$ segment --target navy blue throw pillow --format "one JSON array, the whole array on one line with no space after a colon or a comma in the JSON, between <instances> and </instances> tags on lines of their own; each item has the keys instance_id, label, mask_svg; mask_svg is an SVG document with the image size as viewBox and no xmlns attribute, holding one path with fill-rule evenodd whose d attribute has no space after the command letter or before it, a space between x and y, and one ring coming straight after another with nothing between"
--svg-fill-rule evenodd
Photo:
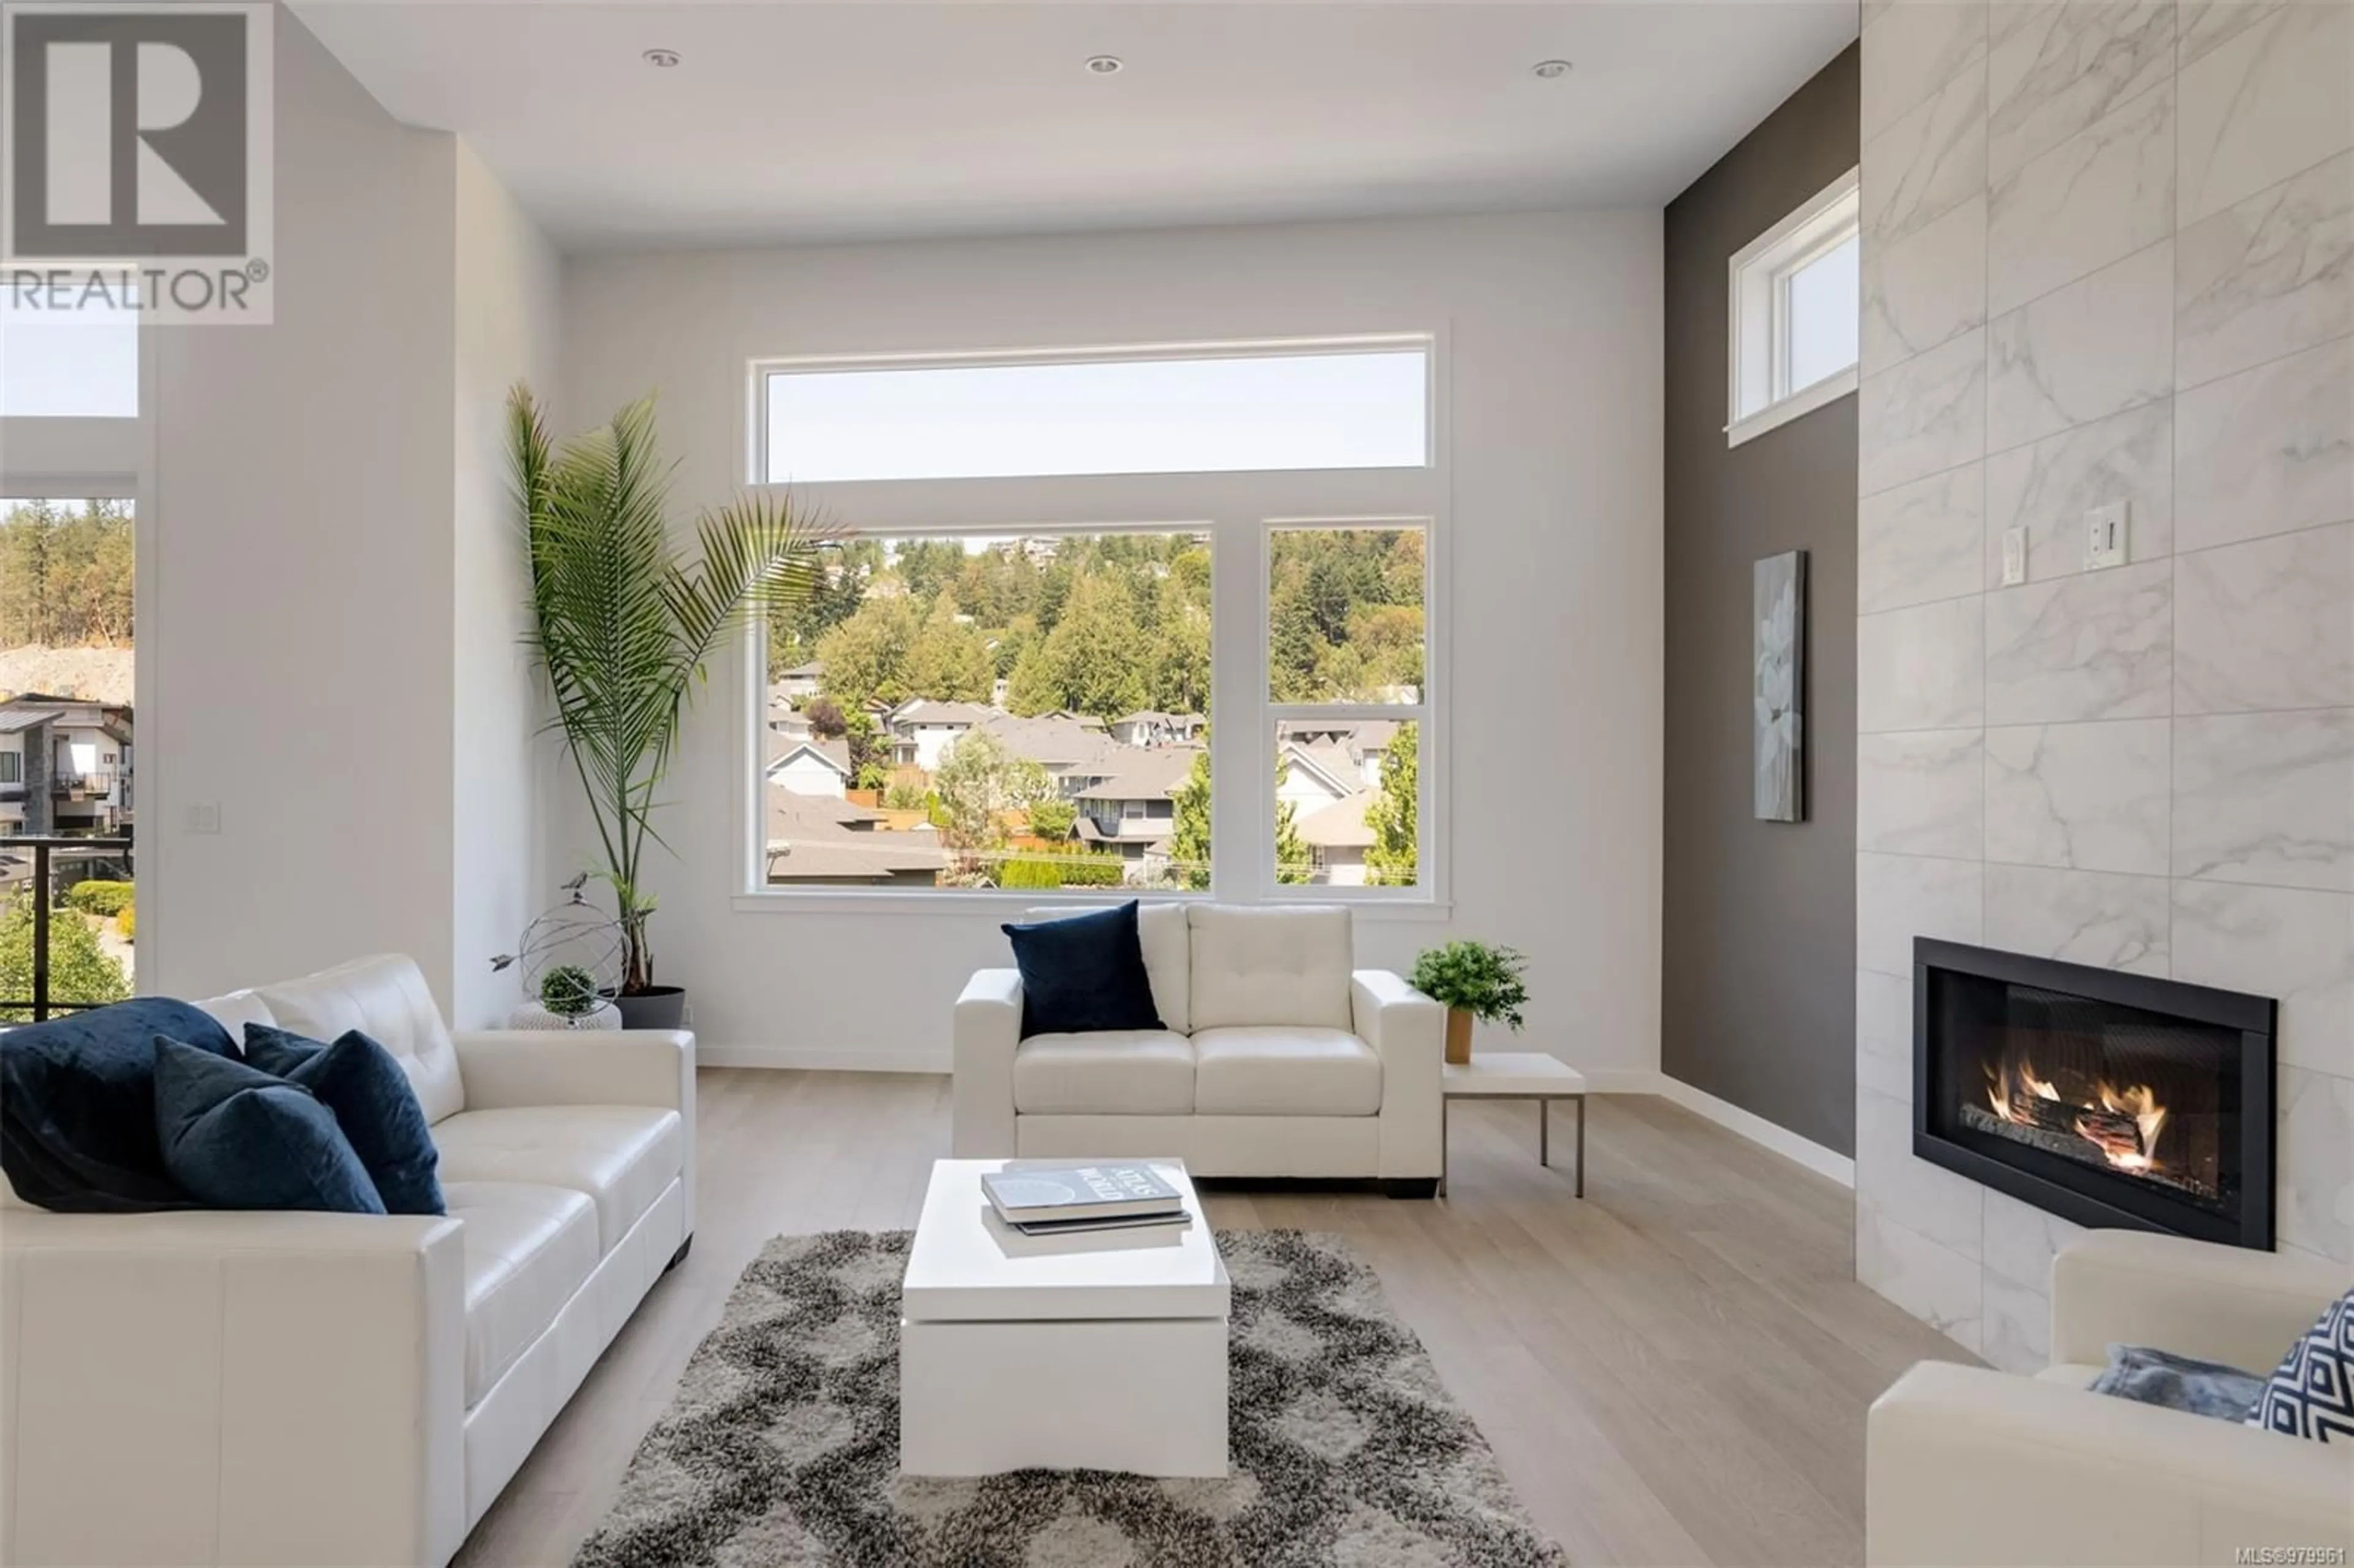
<instances>
[{"instance_id":1,"label":"navy blue throw pillow","mask_svg":"<svg viewBox=\"0 0 2354 1568\"><path fill-rule=\"evenodd\" d=\"M187 1192L209 1208L253 1210L301 1210L382 1214L387 1211L366 1170L339 1128L334 1114L306 1089L230 1058L207 1053L158 1034L153 1043L155 1127L170 1172Z\"/></svg>"},{"instance_id":2,"label":"navy blue throw pillow","mask_svg":"<svg viewBox=\"0 0 2354 1568\"><path fill-rule=\"evenodd\" d=\"M1034 924L1004 924L1023 983L1023 1035L1119 1031L1156 1031L1165 1027L1157 1011L1142 956L1138 924L1138 904L1132 900L1111 909Z\"/></svg>"},{"instance_id":3,"label":"navy blue throw pillow","mask_svg":"<svg viewBox=\"0 0 2354 1568\"><path fill-rule=\"evenodd\" d=\"M307 1089L330 1110L371 1179L387 1212L396 1214L444 1214L447 1207L437 1177L438 1155L425 1115L404 1070L388 1051L360 1031L349 1031L327 1045L274 1027L250 1022L245 1025L245 1060L251 1066Z\"/></svg>"},{"instance_id":4,"label":"navy blue throw pillow","mask_svg":"<svg viewBox=\"0 0 2354 1568\"><path fill-rule=\"evenodd\" d=\"M191 1004L166 999L142 998L0 1033L0 1165L20 1198L43 1209L80 1213L137 1212L193 1207L195 1202L169 1171L158 1137L154 1083L154 1039L160 1033L218 1058L234 1059L235 1046L218 1022Z\"/></svg>"}]
</instances>

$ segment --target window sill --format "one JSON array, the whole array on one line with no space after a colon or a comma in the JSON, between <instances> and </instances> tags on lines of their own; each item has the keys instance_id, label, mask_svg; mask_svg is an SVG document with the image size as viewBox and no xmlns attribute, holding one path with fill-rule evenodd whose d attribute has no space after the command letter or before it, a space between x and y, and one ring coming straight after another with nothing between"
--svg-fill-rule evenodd
<instances>
[{"instance_id":1,"label":"window sill","mask_svg":"<svg viewBox=\"0 0 2354 1568\"><path fill-rule=\"evenodd\" d=\"M1081 909L1134 897L1147 903L1218 903L1210 894L1105 889L1101 894L1075 895L1016 890L911 891L904 892L839 888L823 890L738 893L730 899L733 913L756 915L852 914L959 918L1003 918L1007 911L1062 906ZM1272 908L1289 903L1329 903L1348 906L1358 918L1379 922L1445 922L1451 919L1451 902L1435 899L1409 899L1352 895L1349 889L1331 889L1327 897L1237 901Z\"/></svg>"},{"instance_id":2,"label":"window sill","mask_svg":"<svg viewBox=\"0 0 2354 1568\"><path fill-rule=\"evenodd\" d=\"M1851 366L1766 408L1726 428L1728 448L1736 447L1856 391L1859 384L1858 369Z\"/></svg>"}]
</instances>

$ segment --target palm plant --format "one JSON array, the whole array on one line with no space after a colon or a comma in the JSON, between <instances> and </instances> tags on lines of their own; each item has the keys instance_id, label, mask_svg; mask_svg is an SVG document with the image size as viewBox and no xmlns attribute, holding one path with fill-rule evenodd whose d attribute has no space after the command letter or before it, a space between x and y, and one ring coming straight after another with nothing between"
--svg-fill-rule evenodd
<instances>
[{"instance_id":1,"label":"palm plant","mask_svg":"<svg viewBox=\"0 0 2354 1568\"><path fill-rule=\"evenodd\" d=\"M707 680L706 661L726 635L756 618L790 610L819 578L818 548L831 535L779 495L747 495L697 518L693 556L674 543L666 514L671 467L658 456L652 398L627 405L605 425L558 446L550 440L542 409L520 384L508 399L510 461L531 571L529 645L548 678L557 711L549 727L559 730L588 799L604 861L597 874L612 886L624 940L623 996L644 994L654 983L648 925L655 903L642 883L646 844L662 842L651 821L693 690Z\"/></svg>"}]
</instances>

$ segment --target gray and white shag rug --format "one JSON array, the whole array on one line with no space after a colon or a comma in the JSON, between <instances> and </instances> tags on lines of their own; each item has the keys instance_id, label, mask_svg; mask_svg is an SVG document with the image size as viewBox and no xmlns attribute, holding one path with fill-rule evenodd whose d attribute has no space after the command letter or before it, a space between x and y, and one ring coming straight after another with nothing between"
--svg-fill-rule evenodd
<instances>
[{"instance_id":1,"label":"gray and white shag rug","mask_svg":"<svg viewBox=\"0 0 2354 1568\"><path fill-rule=\"evenodd\" d=\"M1481 1434L1447 1394L1419 1342L1391 1313L1373 1274L1335 1235L1278 1231L1229 1233L1218 1238L1234 1284L1230 1338L1231 1475L1224 1480L1163 1480L1105 1472L1025 1471L976 1479L902 1477L896 1465L898 1300L910 1233L840 1232L773 1240L738 1280L720 1323L692 1358L673 1406L642 1440L610 1512L577 1556L575 1568L791 1565L874 1568L1565 1568L1567 1558L1529 1524Z\"/></svg>"}]
</instances>

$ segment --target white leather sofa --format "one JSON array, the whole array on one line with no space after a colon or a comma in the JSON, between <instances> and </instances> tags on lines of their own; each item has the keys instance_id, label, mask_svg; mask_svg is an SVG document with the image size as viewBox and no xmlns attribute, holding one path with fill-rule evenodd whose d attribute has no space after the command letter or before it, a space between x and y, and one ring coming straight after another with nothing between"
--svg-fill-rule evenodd
<instances>
[{"instance_id":1,"label":"white leather sofa","mask_svg":"<svg viewBox=\"0 0 2354 1568\"><path fill-rule=\"evenodd\" d=\"M1140 938L1162 1031L1022 1036L1023 991L1018 969L987 969L974 975L956 1006L954 1025L953 1145L959 1158L1179 1156L1197 1176L1386 1178L1396 1191L1429 1191L1442 1170L1441 1075L1445 1011L1389 970L1354 969L1351 916L1346 908L1297 906L1254 907L1172 903L1140 907ZM1084 912L1056 908L1033 911L1034 919Z\"/></svg>"},{"instance_id":2,"label":"white leather sofa","mask_svg":"<svg viewBox=\"0 0 2354 1568\"><path fill-rule=\"evenodd\" d=\"M0 1227L0 1558L13 1564L434 1564L450 1559L655 1281L684 1249L694 1228L694 1036L673 1032L450 1033L413 962L383 956L203 1003L237 1038L250 1019L325 1041L358 1027L399 1057L434 1128L447 1218L228 1211L101 1215L49 1213L8 1197Z\"/></svg>"},{"instance_id":3,"label":"white leather sofa","mask_svg":"<svg viewBox=\"0 0 2354 1568\"><path fill-rule=\"evenodd\" d=\"M2327 1445L2088 1392L2113 1342L2157 1348L2267 1375L2354 1278L2346 1266L2138 1233L2102 1230L2081 1237L2058 1255L2052 1275L2052 1364L2031 1379L1940 1361L1915 1364L1873 1404L1868 1419L1866 1563L1874 1565L2082 1565L2233 1564L2241 1550L2297 1546L2312 1555L2267 1561L2342 1562L2354 1552L2354 1455L2342 1444Z\"/></svg>"}]
</instances>

